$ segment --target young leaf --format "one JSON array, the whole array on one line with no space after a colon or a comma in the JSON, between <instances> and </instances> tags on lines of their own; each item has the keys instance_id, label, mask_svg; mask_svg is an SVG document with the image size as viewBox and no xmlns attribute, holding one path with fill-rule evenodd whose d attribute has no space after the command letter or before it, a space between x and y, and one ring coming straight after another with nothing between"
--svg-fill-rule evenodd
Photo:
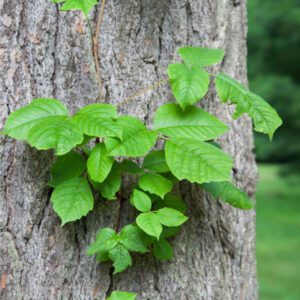
<instances>
[{"instance_id":1,"label":"young leaf","mask_svg":"<svg viewBox=\"0 0 300 300\"><path fill-rule=\"evenodd\" d=\"M130 199L131 204L138 210L142 212L146 212L150 211L152 204L152 202L148 195L143 192L136 189L135 188Z\"/></svg>"},{"instance_id":2,"label":"young leaf","mask_svg":"<svg viewBox=\"0 0 300 300\"><path fill-rule=\"evenodd\" d=\"M202 141L214 139L218 137L228 130L227 126L217 118L201 109L193 106L187 108L183 111L178 105L170 103L161 106L157 111L154 118L154 129L172 138L179 138L184 137L188 138L195 139Z\"/></svg>"},{"instance_id":3,"label":"young leaf","mask_svg":"<svg viewBox=\"0 0 300 300\"><path fill-rule=\"evenodd\" d=\"M153 172L160 173L164 173L169 172L169 168L166 162L164 150L158 150L158 151L154 151L148 154L145 158L143 164L143 168Z\"/></svg>"},{"instance_id":4,"label":"young leaf","mask_svg":"<svg viewBox=\"0 0 300 300\"><path fill-rule=\"evenodd\" d=\"M180 48L178 52L181 57L188 66L190 67L194 66L199 67L204 67L213 65L217 63L221 62L224 56L224 51L219 49L200 48L198 47L182 47L184 48Z\"/></svg>"},{"instance_id":5,"label":"young leaf","mask_svg":"<svg viewBox=\"0 0 300 300\"><path fill-rule=\"evenodd\" d=\"M178 211L174 209L165 207L166 208L159 209L157 212L157 216L159 220L160 223L166 226L172 227L176 227L179 226L188 220L188 218L179 211Z\"/></svg>"},{"instance_id":6,"label":"young leaf","mask_svg":"<svg viewBox=\"0 0 300 300\"><path fill-rule=\"evenodd\" d=\"M143 213L137 216L139 217L136 218L136 222L139 227L140 228L146 233L151 236L153 236L157 238L158 241L162 231L163 228L157 215L153 212L146 212L148 213Z\"/></svg>"},{"instance_id":7,"label":"young leaf","mask_svg":"<svg viewBox=\"0 0 300 300\"><path fill-rule=\"evenodd\" d=\"M218 94L220 98L223 102L229 102L236 104L236 111L233 118L239 118L242 114L247 113L253 120L255 126L255 130L269 135L270 139L272 139L274 133L278 127L282 124L282 120L274 109L263 99L257 95L251 92L241 84L237 81L224 74L219 74L216 78L216 86Z\"/></svg>"},{"instance_id":8,"label":"young leaf","mask_svg":"<svg viewBox=\"0 0 300 300\"><path fill-rule=\"evenodd\" d=\"M165 147L167 163L172 173L180 180L186 179L193 183L194 182L201 183L215 181L225 181L230 180L230 174L233 162L229 156L221 150L214 146L204 142L182 138L181 139L171 140L167 141Z\"/></svg>"},{"instance_id":9,"label":"young leaf","mask_svg":"<svg viewBox=\"0 0 300 300\"><path fill-rule=\"evenodd\" d=\"M155 202L155 209L158 209L166 207L175 209L183 213L185 212L187 207L186 206L185 202L179 197L174 195L168 194L163 198L165 199L160 199Z\"/></svg>"},{"instance_id":10,"label":"young leaf","mask_svg":"<svg viewBox=\"0 0 300 300\"><path fill-rule=\"evenodd\" d=\"M30 129L37 125L46 118L57 116L68 116L68 111L62 103L55 99L40 98L34 100L28 105L16 111L11 113L6 121L5 126L3 132L11 137L15 138L19 140L26 140L28 133Z\"/></svg>"},{"instance_id":11,"label":"young leaf","mask_svg":"<svg viewBox=\"0 0 300 300\"><path fill-rule=\"evenodd\" d=\"M60 10L63 11L77 10L82 11L86 18L87 18L89 13L98 2L97 0L52 0L53 3L64 3Z\"/></svg>"},{"instance_id":12,"label":"young leaf","mask_svg":"<svg viewBox=\"0 0 300 300\"><path fill-rule=\"evenodd\" d=\"M122 141L114 138L108 138L105 142L110 156L119 156L136 157L143 156L148 153L155 143L157 138L157 133L155 132L149 131L141 121L135 118L128 116L124 116L117 119L117 123L123 130L123 136Z\"/></svg>"},{"instance_id":13,"label":"young leaf","mask_svg":"<svg viewBox=\"0 0 300 300\"><path fill-rule=\"evenodd\" d=\"M196 103L207 93L209 84L209 77L208 73L201 69L197 67L189 67L184 64L177 64L170 64L168 68L168 75L170 79L170 83L172 91L176 99L180 106L184 109L188 106Z\"/></svg>"},{"instance_id":14,"label":"young leaf","mask_svg":"<svg viewBox=\"0 0 300 300\"><path fill-rule=\"evenodd\" d=\"M55 162L51 170L51 179L48 185L52 187L56 187L60 184L72 178L80 176L85 169L86 167L86 163L84 158L78 153L74 151L72 151L62 156L57 157Z\"/></svg>"},{"instance_id":15,"label":"young leaf","mask_svg":"<svg viewBox=\"0 0 300 300\"><path fill-rule=\"evenodd\" d=\"M119 244L110 250L109 251L109 256L110 258L113 262L114 269L114 273L112 274L116 274L121 272L128 268L128 267L132 265L132 260L130 255L128 251L122 244Z\"/></svg>"},{"instance_id":16,"label":"young leaf","mask_svg":"<svg viewBox=\"0 0 300 300\"><path fill-rule=\"evenodd\" d=\"M116 238L117 236L116 232L112 229L108 228L103 228L97 233L95 241L90 245L87 251L87 255L91 256L99 252L103 253L101 255L106 252L106 253L111 249L116 246L118 242Z\"/></svg>"},{"instance_id":17,"label":"young leaf","mask_svg":"<svg viewBox=\"0 0 300 300\"><path fill-rule=\"evenodd\" d=\"M125 226L122 230L120 234L121 240L120 238L120 243L124 245L126 249L133 252L137 252L144 253L148 252L147 248L147 244L145 241L146 236L144 232L138 227L134 225L130 224L130 225Z\"/></svg>"},{"instance_id":18,"label":"young leaf","mask_svg":"<svg viewBox=\"0 0 300 300\"><path fill-rule=\"evenodd\" d=\"M112 167L111 171L107 177L102 183L98 184L97 183L97 188L99 188L101 195L105 198L109 200L113 200L116 199L116 194L119 190L121 186L121 176L120 167L116 162Z\"/></svg>"},{"instance_id":19,"label":"young leaf","mask_svg":"<svg viewBox=\"0 0 300 300\"><path fill-rule=\"evenodd\" d=\"M113 292L112 292L111 296L105 300L136 300L136 294L132 293L116 291L115 291Z\"/></svg>"},{"instance_id":20,"label":"young leaf","mask_svg":"<svg viewBox=\"0 0 300 300\"><path fill-rule=\"evenodd\" d=\"M88 183L85 178L80 177L70 179L61 184L56 188L54 190L51 196L51 201L53 204L54 211L58 214L62 221L62 226L67 223L73 221L81 219L81 217L86 216L88 212L92 210L94 205L94 200L92 192Z\"/></svg>"},{"instance_id":21,"label":"young leaf","mask_svg":"<svg viewBox=\"0 0 300 300\"><path fill-rule=\"evenodd\" d=\"M141 176L138 182L138 184L143 190L159 196L159 197L163 198L165 194L166 194L172 190L173 184L172 182L161 175L152 173L145 173L145 174Z\"/></svg>"},{"instance_id":22,"label":"young leaf","mask_svg":"<svg viewBox=\"0 0 300 300\"><path fill-rule=\"evenodd\" d=\"M100 183L104 181L108 175L112 167L114 160L112 157L108 156L108 154L104 144L98 143L93 149L88 159L87 163L87 167L88 173L92 180L96 182Z\"/></svg>"},{"instance_id":23,"label":"young leaf","mask_svg":"<svg viewBox=\"0 0 300 300\"><path fill-rule=\"evenodd\" d=\"M111 105L107 104L92 104L83 108L72 117L72 121L76 126L80 130L85 134L89 136L106 137L113 137L122 138L122 130L113 119L117 116L117 112L115 107Z\"/></svg>"},{"instance_id":24,"label":"young leaf","mask_svg":"<svg viewBox=\"0 0 300 300\"><path fill-rule=\"evenodd\" d=\"M30 145L37 148L39 150L44 150L55 149L57 155L63 155L67 153L74 147L79 144L83 142L83 135L66 117L62 116L58 116L56 117L52 117L46 118L29 130L27 138Z\"/></svg>"},{"instance_id":25,"label":"young leaf","mask_svg":"<svg viewBox=\"0 0 300 300\"><path fill-rule=\"evenodd\" d=\"M203 188L207 191L211 193L214 198L219 198L224 201L237 208L248 210L254 208L253 204L246 193L240 190L234 186L229 182L213 182L209 183L203 184Z\"/></svg>"},{"instance_id":26,"label":"young leaf","mask_svg":"<svg viewBox=\"0 0 300 300\"><path fill-rule=\"evenodd\" d=\"M173 250L171 246L167 240L161 238L159 241L155 241L153 248L155 258L158 260L169 260L173 258Z\"/></svg>"}]
</instances>

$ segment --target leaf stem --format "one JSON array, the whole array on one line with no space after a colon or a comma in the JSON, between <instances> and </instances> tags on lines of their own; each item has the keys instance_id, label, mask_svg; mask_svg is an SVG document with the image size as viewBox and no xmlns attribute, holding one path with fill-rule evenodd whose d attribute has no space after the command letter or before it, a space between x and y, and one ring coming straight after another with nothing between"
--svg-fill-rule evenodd
<instances>
[{"instance_id":1,"label":"leaf stem","mask_svg":"<svg viewBox=\"0 0 300 300\"><path fill-rule=\"evenodd\" d=\"M101 102L102 96L102 85L101 74L100 61L99 52L100 46L98 40L98 38L100 34L101 25L103 20L104 11L106 2L106 0L102 0L101 5L98 16L97 21L96 29L95 34L92 39L93 39L93 53L96 71L97 78L98 84L99 99Z\"/></svg>"},{"instance_id":2,"label":"leaf stem","mask_svg":"<svg viewBox=\"0 0 300 300\"><path fill-rule=\"evenodd\" d=\"M124 100L117 104L117 107L119 107L129 102L145 93L154 89L163 84L164 84L170 80L167 78L166 78L159 81L152 85L138 91L132 95L127 98L124 99Z\"/></svg>"}]
</instances>

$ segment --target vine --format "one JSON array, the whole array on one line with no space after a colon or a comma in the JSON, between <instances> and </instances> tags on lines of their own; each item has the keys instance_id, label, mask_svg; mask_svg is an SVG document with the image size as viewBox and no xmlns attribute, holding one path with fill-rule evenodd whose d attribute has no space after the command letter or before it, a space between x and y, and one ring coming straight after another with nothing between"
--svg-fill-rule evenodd
<instances>
[{"instance_id":1,"label":"vine","mask_svg":"<svg viewBox=\"0 0 300 300\"><path fill-rule=\"evenodd\" d=\"M132 116L119 116L115 106L108 104L89 104L71 116L65 107L59 100L43 98L35 99L28 105L10 114L5 124L3 133L18 140L26 140L31 146L41 150L54 149L57 158L51 169L51 179L48 185L53 188L51 202L63 225L80 219L93 210L94 204L93 190L98 190L102 197L112 202L120 197L122 173L131 174L137 178L137 182L132 188L130 202L137 212L137 216L134 222L119 229L119 214L114 228L103 228L98 231L94 241L86 251L89 256L95 255L97 262L112 261L115 274L122 272L132 265L131 251L145 254L152 250L157 260L170 260L173 256L172 247L168 239L176 235L187 219L185 202L174 191L174 187L181 179L199 185L213 196L237 208L244 209L253 209L253 204L246 193L233 186L231 175L234 160L213 141L229 130L228 126L214 116L201 109L195 105L207 94L210 82L210 75L204 68L221 62L224 55L223 50L191 47L182 47L178 52L183 62L170 64L167 71L169 77L126 99L122 103L126 103L138 95L165 83L169 82L172 91L177 103L168 103L159 107L155 114L152 128L148 129L140 120ZM236 110L233 117L237 118L246 113L252 118L255 130L269 135L271 140L275 131L283 123L275 110L259 96L254 94L237 81L222 73L215 76L216 91L221 101L236 104ZM86 17L97 2L96 0L52 0L56 3L63 2L61 10L81 10ZM137 296L132 293L114 291L107 300L134 300ZM162 150L154 150L157 140L162 140L164 145ZM97 24L101 24L105 2L103 0ZM98 52L95 47L97 35L94 36L94 55L97 62ZM137 164L132 158L144 158L143 163ZM89 141L96 139L93 148ZM99 67L96 72L100 76Z\"/></svg>"}]
</instances>

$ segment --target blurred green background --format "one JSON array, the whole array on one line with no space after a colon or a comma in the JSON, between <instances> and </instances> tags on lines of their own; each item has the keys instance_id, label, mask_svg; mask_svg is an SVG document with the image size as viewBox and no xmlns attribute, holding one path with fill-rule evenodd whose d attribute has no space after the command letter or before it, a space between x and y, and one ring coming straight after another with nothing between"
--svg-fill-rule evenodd
<instances>
[{"instance_id":1,"label":"blurred green background","mask_svg":"<svg viewBox=\"0 0 300 300\"><path fill-rule=\"evenodd\" d=\"M260 290L260 299L265 300L300 300L300 137L300 0L248 0L248 16L249 24L248 47L248 69L249 81L251 90L265 98L276 108L283 120L284 124L276 133L273 142L269 142L268 137L259 134L255 134L256 153L259 166L260 179L257 192L257 251L258 271Z\"/></svg>"}]
</instances>

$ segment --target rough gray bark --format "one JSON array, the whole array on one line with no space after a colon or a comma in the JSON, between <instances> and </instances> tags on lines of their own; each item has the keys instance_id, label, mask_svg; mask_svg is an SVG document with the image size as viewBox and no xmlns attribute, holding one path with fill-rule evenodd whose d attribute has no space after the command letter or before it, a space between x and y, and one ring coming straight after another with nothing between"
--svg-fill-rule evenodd
<instances>
[{"instance_id":1,"label":"rough gray bark","mask_svg":"<svg viewBox=\"0 0 300 300\"><path fill-rule=\"evenodd\" d=\"M51 152L39 152L20 142L0 136L0 299L105 299L106 293L117 289L137 292L140 299L162 300L229 299L257 299L257 294L254 245L255 237L255 213L240 211L211 199L197 187L185 184L181 185L181 192L188 205L190 219L181 232L174 240L175 258L170 262L156 263L150 255L144 257L135 257L133 267L124 273L112 278L109 264L96 265L94 258L88 258L85 253L88 244L94 239L96 231L101 227L114 225L119 203L97 201L95 210L84 220L62 227L49 202L49 191L45 184L49 178L49 167L53 158ZM164 77L167 64L177 57L173 54L180 45L190 45L223 48L226 52L225 62L220 66L212 68L212 73L221 69L246 83L246 0L108 0L100 36L102 77L104 84L105 102L118 103L138 89L152 84ZM72 111L81 106L97 101L97 84L91 49L89 31L80 14L76 12L64 13L58 11L58 7L46 0L0 0L0 131L10 112L28 103L35 97L54 97L63 101ZM217 115L230 125L231 131L221 140L224 147L235 159L234 177L238 185L253 196L256 174L255 162L252 153L253 143L250 120L245 116L233 122L230 117L233 108L218 103L214 93L210 92L202 103L211 112ZM155 91L151 91L120 108L121 112L133 114L150 123L155 107L171 98L168 87L161 87ZM124 215L133 216L127 204L121 210L123 224L129 221Z\"/></svg>"}]
</instances>

